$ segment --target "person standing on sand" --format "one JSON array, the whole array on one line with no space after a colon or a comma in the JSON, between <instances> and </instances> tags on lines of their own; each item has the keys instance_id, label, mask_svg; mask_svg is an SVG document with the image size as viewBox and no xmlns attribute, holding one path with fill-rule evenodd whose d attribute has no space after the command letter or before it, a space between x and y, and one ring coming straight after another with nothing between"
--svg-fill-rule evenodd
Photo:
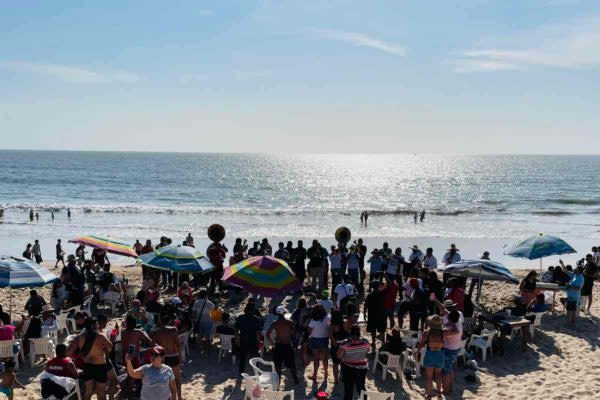
<instances>
[{"instance_id":1,"label":"person standing on sand","mask_svg":"<svg viewBox=\"0 0 600 400\"><path fill-rule=\"evenodd\" d=\"M39 240L36 239L32 248L32 253L34 257L35 261L35 262L39 264L43 262L42 256L41 253L41 247L39 243Z\"/></svg>"},{"instance_id":2,"label":"person standing on sand","mask_svg":"<svg viewBox=\"0 0 600 400\"><path fill-rule=\"evenodd\" d=\"M63 268L65 267L64 256L65 253L64 252L62 248L61 239L59 239L57 240L56 249L56 260L55 267L53 268L57 268L59 262L62 262Z\"/></svg>"},{"instance_id":3,"label":"person standing on sand","mask_svg":"<svg viewBox=\"0 0 600 400\"><path fill-rule=\"evenodd\" d=\"M445 266L461 261L461 257L457 248L455 244L451 244L449 249L447 251L443 257L443 262Z\"/></svg>"},{"instance_id":4,"label":"person standing on sand","mask_svg":"<svg viewBox=\"0 0 600 400\"><path fill-rule=\"evenodd\" d=\"M167 315L160 316L159 329L152 334L152 337L156 343L164 349L165 353L163 363L172 368L175 379L178 397L181 400L183 399L181 389L181 364L182 356L180 343L178 337L178 331L176 327L169 325L170 321L170 317Z\"/></svg>"},{"instance_id":5,"label":"person standing on sand","mask_svg":"<svg viewBox=\"0 0 600 400\"><path fill-rule=\"evenodd\" d=\"M136 241L133 246L133 248L136 254L139 256L141 255L142 247L143 247L140 242L139 239L136 239Z\"/></svg>"},{"instance_id":6,"label":"person standing on sand","mask_svg":"<svg viewBox=\"0 0 600 400\"><path fill-rule=\"evenodd\" d=\"M173 369L163 363L165 352L161 346L156 346L149 350L150 354L151 363L136 369L134 369L131 363L132 356L128 355L126 365L128 374L135 379L142 380L142 389L140 395L140 400L177 400L177 391Z\"/></svg>"},{"instance_id":7,"label":"person standing on sand","mask_svg":"<svg viewBox=\"0 0 600 400\"><path fill-rule=\"evenodd\" d=\"M33 209L30 209L29 216L30 222L33 222L34 218L34 214Z\"/></svg>"},{"instance_id":8,"label":"person standing on sand","mask_svg":"<svg viewBox=\"0 0 600 400\"><path fill-rule=\"evenodd\" d=\"M295 335L295 329L294 322L286 318L285 315L287 311L285 307L279 305L276 309L276 314L278 315L278 319L272 323L267 332L266 337L268 341L274 344L273 355L276 371L280 379L282 372L282 364L291 371L295 384L299 383L297 375L294 353L294 349L292 343L292 339ZM271 338L274 331L275 333L274 343Z\"/></svg>"},{"instance_id":9,"label":"person standing on sand","mask_svg":"<svg viewBox=\"0 0 600 400\"><path fill-rule=\"evenodd\" d=\"M221 281L224 271L224 262L228 249L218 241L215 241L209 245L207 249L206 255L209 260L215 267L211 273L210 271L210 279L209 292L214 293L217 286L221 287L222 282Z\"/></svg>"},{"instance_id":10,"label":"person standing on sand","mask_svg":"<svg viewBox=\"0 0 600 400\"><path fill-rule=\"evenodd\" d=\"M589 316L593 298L593 290L594 282L598 277L598 271L599 269L594 262L592 254L586 254L586 262L583 270L583 274L584 280L581 290L581 296L587 297L587 308L586 312Z\"/></svg>"},{"instance_id":11,"label":"person standing on sand","mask_svg":"<svg viewBox=\"0 0 600 400\"><path fill-rule=\"evenodd\" d=\"M146 332L140 329L136 329L137 324L136 320L132 315L128 315L125 320L124 328L121 333L121 341L123 358L123 362L127 363L126 359L128 355L132 356L130 361L134 369L140 367L140 348L142 344L153 346L155 344L152 339L148 336ZM129 376L126 382L126 392L128 396L133 393L133 389L135 385L134 379L130 376Z\"/></svg>"},{"instance_id":12,"label":"person standing on sand","mask_svg":"<svg viewBox=\"0 0 600 400\"><path fill-rule=\"evenodd\" d=\"M274 257L278 259L280 259L288 263L290 259L290 253L285 249L284 244L283 242L279 242L278 245L278 250L275 252Z\"/></svg>"},{"instance_id":13,"label":"person standing on sand","mask_svg":"<svg viewBox=\"0 0 600 400\"><path fill-rule=\"evenodd\" d=\"M106 384L108 367L107 360L107 355L112 349L112 344L106 336L98 331L98 322L96 318L87 318L85 324L85 330L74 339L67 351L67 355L73 355L78 352L84 364L81 378L85 383L85 391L84 400L90 400L95 393L99 400L106 400Z\"/></svg>"},{"instance_id":14,"label":"person standing on sand","mask_svg":"<svg viewBox=\"0 0 600 400\"><path fill-rule=\"evenodd\" d=\"M261 334L261 321L255 314L255 307L253 303L248 303L244 309L244 313L236 318L235 326L236 332L236 341L239 345L239 373L240 375L245 372L247 359L258 354L258 347L259 337Z\"/></svg>"},{"instance_id":15,"label":"person standing on sand","mask_svg":"<svg viewBox=\"0 0 600 400\"><path fill-rule=\"evenodd\" d=\"M294 272L299 280L303 283L306 277L306 262L307 250L303 246L303 241L298 239L296 250L295 248L294 255L295 260L294 265Z\"/></svg>"},{"instance_id":16,"label":"person standing on sand","mask_svg":"<svg viewBox=\"0 0 600 400\"><path fill-rule=\"evenodd\" d=\"M32 260L32 245L29 243L28 243L25 250L22 254L23 257L27 259Z\"/></svg>"},{"instance_id":17,"label":"person standing on sand","mask_svg":"<svg viewBox=\"0 0 600 400\"><path fill-rule=\"evenodd\" d=\"M433 254L433 250L431 247L426 249L426 253L423 259L423 267L425 267L429 269L429 270L433 270L437 268L437 260L435 256Z\"/></svg>"}]
</instances>

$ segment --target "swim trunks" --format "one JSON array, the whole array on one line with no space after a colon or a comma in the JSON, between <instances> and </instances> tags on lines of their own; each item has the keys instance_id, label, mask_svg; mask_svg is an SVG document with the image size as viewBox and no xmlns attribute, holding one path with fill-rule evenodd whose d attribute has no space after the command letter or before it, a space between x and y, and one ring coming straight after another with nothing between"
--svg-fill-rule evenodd
<instances>
[{"instance_id":1,"label":"swim trunks","mask_svg":"<svg viewBox=\"0 0 600 400\"><path fill-rule=\"evenodd\" d=\"M92 380L99 383L106 383L106 378L107 372L109 368L108 368L107 364L91 364L85 363L83 367L83 371L82 380L87 381Z\"/></svg>"}]
</instances>

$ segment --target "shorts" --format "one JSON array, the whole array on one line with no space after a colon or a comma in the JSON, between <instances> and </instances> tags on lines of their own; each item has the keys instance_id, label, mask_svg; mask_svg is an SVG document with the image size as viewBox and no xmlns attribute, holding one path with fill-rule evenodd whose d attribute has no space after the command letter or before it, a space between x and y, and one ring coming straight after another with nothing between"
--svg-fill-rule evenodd
<instances>
[{"instance_id":1,"label":"shorts","mask_svg":"<svg viewBox=\"0 0 600 400\"><path fill-rule=\"evenodd\" d=\"M329 340L328 336L323 338L310 338L310 344L312 349L315 350L327 350L328 348Z\"/></svg>"},{"instance_id":2,"label":"shorts","mask_svg":"<svg viewBox=\"0 0 600 400\"><path fill-rule=\"evenodd\" d=\"M291 344L275 344L273 352L273 359L276 369L280 369L282 364L287 368L291 369L295 369L294 350Z\"/></svg>"},{"instance_id":3,"label":"shorts","mask_svg":"<svg viewBox=\"0 0 600 400\"><path fill-rule=\"evenodd\" d=\"M455 350L443 349L444 358L443 359L442 375L446 376L450 374L456 363L460 349Z\"/></svg>"},{"instance_id":4,"label":"shorts","mask_svg":"<svg viewBox=\"0 0 600 400\"><path fill-rule=\"evenodd\" d=\"M384 309L384 315L386 318L393 317L395 312L394 308L390 309Z\"/></svg>"},{"instance_id":5,"label":"shorts","mask_svg":"<svg viewBox=\"0 0 600 400\"><path fill-rule=\"evenodd\" d=\"M173 355L169 356L165 356L164 359L164 363L168 366L172 368L174 367L178 367L180 364L179 355Z\"/></svg>"},{"instance_id":6,"label":"shorts","mask_svg":"<svg viewBox=\"0 0 600 400\"><path fill-rule=\"evenodd\" d=\"M576 301L567 299L566 304L566 310L569 311L576 311L578 302Z\"/></svg>"},{"instance_id":7,"label":"shorts","mask_svg":"<svg viewBox=\"0 0 600 400\"><path fill-rule=\"evenodd\" d=\"M9 387L0 386L0 393L6 394L5 395L9 398L11 398L13 394L13 389Z\"/></svg>"},{"instance_id":8,"label":"shorts","mask_svg":"<svg viewBox=\"0 0 600 400\"><path fill-rule=\"evenodd\" d=\"M83 366L83 370L82 381L88 381L92 380L98 383L105 383L108 369L108 364L91 364L85 363Z\"/></svg>"},{"instance_id":9,"label":"shorts","mask_svg":"<svg viewBox=\"0 0 600 400\"><path fill-rule=\"evenodd\" d=\"M427 349L424 356L423 363L424 368L443 368L444 364L444 350L433 350Z\"/></svg>"}]
</instances>

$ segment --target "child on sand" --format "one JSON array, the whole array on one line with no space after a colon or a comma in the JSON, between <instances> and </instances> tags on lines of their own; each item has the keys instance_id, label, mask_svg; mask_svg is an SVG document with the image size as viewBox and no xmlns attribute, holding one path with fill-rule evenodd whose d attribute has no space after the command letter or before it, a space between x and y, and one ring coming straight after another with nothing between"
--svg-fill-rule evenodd
<instances>
[{"instance_id":1,"label":"child on sand","mask_svg":"<svg viewBox=\"0 0 600 400\"><path fill-rule=\"evenodd\" d=\"M0 365L0 392L7 396L8 400L13 400L13 387L16 386L22 389L26 389L17 379L14 372L15 364L13 360L9 360Z\"/></svg>"}]
</instances>

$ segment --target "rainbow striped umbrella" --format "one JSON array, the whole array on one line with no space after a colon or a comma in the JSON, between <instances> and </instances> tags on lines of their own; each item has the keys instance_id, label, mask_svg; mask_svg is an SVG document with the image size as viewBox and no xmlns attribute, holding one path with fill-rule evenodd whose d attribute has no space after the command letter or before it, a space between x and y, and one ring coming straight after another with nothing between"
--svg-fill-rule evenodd
<instances>
[{"instance_id":1,"label":"rainbow striped umbrella","mask_svg":"<svg viewBox=\"0 0 600 400\"><path fill-rule=\"evenodd\" d=\"M90 236L82 236L69 240L70 243L82 244L94 248L100 248L106 250L107 252L129 257L137 258L138 256L132 248L126 243L120 240L106 236L88 235Z\"/></svg>"},{"instance_id":2,"label":"rainbow striped umbrella","mask_svg":"<svg viewBox=\"0 0 600 400\"><path fill-rule=\"evenodd\" d=\"M223 282L240 287L250 293L267 297L280 297L292 292L299 291L302 287L302 282L298 280L293 272L285 261L268 256L258 256L244 260L225 269L223 277Z\"/></svg>"}]
</instances>

